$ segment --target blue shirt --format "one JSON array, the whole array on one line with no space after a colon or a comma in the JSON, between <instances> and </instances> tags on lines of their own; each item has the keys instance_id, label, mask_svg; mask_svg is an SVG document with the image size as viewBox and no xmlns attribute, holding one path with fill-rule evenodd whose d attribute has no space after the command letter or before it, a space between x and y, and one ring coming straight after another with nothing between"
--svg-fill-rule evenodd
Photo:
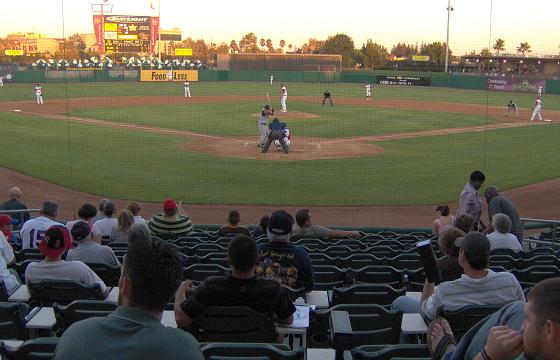
<instances>
[{"instance_id":1,"label":"blue shirt","mask_svg":"<svg viewBox=\"0 0 560 360\"><path fill-rule=\"evenodd\" d=\"M264 243L257 246L260 257L260 261L257 265L256 272L259 276L276 279L283 284L294 289L305 288L306 292L312 291L314 287L314 278L313 267L308 254L304 248L296 245L281 243Z\"/></svg>"},{"instance_id":2,"label":"blue shirt","mask_svg":"<svg viewBox=\"0 0 560 360\"><path fill-rule=\"evenodd\" d=\"M281 122L277 121L272 121L269 126L269 128L273 131L281 131L286 127L284 126L283 126Z\"/></svg>"}]
</instances>

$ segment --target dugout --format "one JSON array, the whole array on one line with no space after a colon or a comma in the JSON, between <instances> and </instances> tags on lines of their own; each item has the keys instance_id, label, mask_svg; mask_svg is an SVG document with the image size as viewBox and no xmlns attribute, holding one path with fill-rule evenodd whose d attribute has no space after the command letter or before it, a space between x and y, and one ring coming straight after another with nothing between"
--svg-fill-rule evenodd
<instances>
[{"instance_id":1,"label":"dugout","mask_svg":"<svg viewBox=\"0 0 560 360\"><path fill-rule=\"evenodd\" d=\"M312 54L279 54L257 53L239 53L237 54L218 54L217 63L218 70L239 70L292 71L327 72L340 72L342 65L342 55Z\"/></svg>"}]
</instances>

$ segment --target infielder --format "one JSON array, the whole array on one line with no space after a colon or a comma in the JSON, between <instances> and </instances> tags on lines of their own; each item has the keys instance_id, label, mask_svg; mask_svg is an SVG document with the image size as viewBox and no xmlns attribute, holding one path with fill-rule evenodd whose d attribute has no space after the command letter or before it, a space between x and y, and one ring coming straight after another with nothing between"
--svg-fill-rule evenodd
<instances>
[{"instance_id":1,"label":"infielder","mask_svg":"<svg viewBox=\"0 0 560 360\"><path fill-rule=\"evenodd\" d=\"M519 118L518 108L515 102L512 101L514 100L510 100L507 105L508 109L506 115L507 118L510 112L515 112L516 116L516 118Z\"/></svg>"},{"instance_id":2,"label":"infielder","mask_svg":"<svg viewBox=\"0 0 560 360\"><path fill-rule=\"evenodd\" d=\"M324 97L323 96L322 106L324 106L327 100L328 101L329 101L331 106L333 106L333 102L331 97L331 93L327 90L326 89L323 95Z\"/></svg>"},{"instance_id":3,"label":"infielder","mask_svg":"<svg viewBox=\"0 0 560 360\"><path fill-rule=\"evenodd\" d=\"M3 78L4 77L0 76L0 86L1 88L4 84L3 83Z\"/></svg>"},{"instance_id":4,"label":"infielder","mask_svg":"<svg viewBox=\"0 0 560 360\"><path fill-rule=\"evenodd\" d=\"M284 136L284 143L288 149L288 151L291 144L291 134L290 130L285 126L287 126L285 122L281 122L282 126L284 126L283 134ZM274 143L274 144L279 152L283 150L281 142L279 140L275 140Z\"/></svg>"},{"instance_id":5,"label":"infielder","mask_svg":"<svg viewBox=\"0 0 560 360\"><path fill-rule=\"evenodd\" d=\"M270 85L272 85L274 77L274 75L270 75Z\"/></svg>"},{"instance_id":6,"label":"infielder","mask_svg":"<svg viewBox=\"0 0 560 360\"><path fill-rule=\"evenodd\" d=\"M191 97L190 90L190 84L187 79L183 84L184 86L184 97L187 98L187 97L189 98Z\"/></svg>"},{"instance_id":7,"label":"infielder","mask_svg":"<svg viewBox=\"0 0 560 360\"><path fill-rule=\"evenodd\" d=\"M41 84L37 83L35 87L35 92L37 104L43 104L43 100L42 96L43 92L42 89Z\"/></svg>"},{"instance_id":8,"label":"infielder","mask_svg":"<svg viewBox=\"0 0 560 360\"><path fill-rule=\"evenodd\" d=\"M287 112L287 107L286 103L288 94L285 86L282 82L281 87L281 112Z\"/></svg>"},{"instance_id":9,"label":"infielder","mask_svg":"<svg viewBox=\"0 0 560 360\"><path fill-rule=\"evenodd\" d=\"M365 87L366 93L366 100L371 100L371 84L367 84L363 87Z\"/></svg>"},{"instance_id":10,"label":"infielder","mask_svg":"<svg viewBox=\"0 0 560 360\"><path fill-rule=\"evenodd\" d=\"M540 96L537 96L536 100L535 101L535 106L530 121L534 121L535 116L539 115L538 116L539 120L543 120L541 115L542 101Z\"/></svg>"},{"instance_id":11,"label":"infielder","mask_svg":"<svg viewBox=\"0 0 560 360\"><path fill-rule=\"evenodd\" d=\"M540 86L542 85L538 86L538 96L542 96L542 86Z\"/></svg>"},{"instance_id":12,"label":"infielder","mask_svg":"<svg viewBox=\"0 0 560 360\"><path fill-rule=\"evenodd\" d=\"M267 138L268 132L268 118L269 116L274 114L274 109L272 108L267 104L266 104L261 112L261 116L260 116L258 125L260 137L259 143L258 143L257 147L262 148L263 148Z\"/></svg>"}]
</instances>

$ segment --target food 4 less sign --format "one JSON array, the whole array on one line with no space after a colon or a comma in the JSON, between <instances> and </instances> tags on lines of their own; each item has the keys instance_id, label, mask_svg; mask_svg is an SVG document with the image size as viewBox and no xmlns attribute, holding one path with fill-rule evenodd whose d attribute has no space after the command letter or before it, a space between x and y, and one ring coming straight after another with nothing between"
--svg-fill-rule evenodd
<instances>
[{"instance_id":1,"label":"food 4 less sign","mask_svg":"<svg viewBox=\"0 0 560 360\"><path fill-rule=\"evenodd\" d=\"M198 81L198 70L142 70L140 80L150 82L160 82L171 81L182 82L186 81L193 82Z\"/></svg>"}]
</instances>

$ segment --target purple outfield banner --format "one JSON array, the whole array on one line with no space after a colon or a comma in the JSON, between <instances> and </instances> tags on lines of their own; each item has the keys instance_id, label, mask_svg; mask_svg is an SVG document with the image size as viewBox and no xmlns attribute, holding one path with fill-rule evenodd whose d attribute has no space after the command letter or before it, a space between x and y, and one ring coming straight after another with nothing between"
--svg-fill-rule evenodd
<instances>
[{"instance_id":1,"label":"purple outfield banner","mask_svg":"<svg viewBox=\"0 0 560 360\"><path fill-rule=\"evenodd\" d=\"M515 78L499 77L487 77L486 79L487 89L491 91L525 92L534 93L539 93L539 88L541 94L545 94L546 80L530 79Z\"/></svg>"}]
</instances>

